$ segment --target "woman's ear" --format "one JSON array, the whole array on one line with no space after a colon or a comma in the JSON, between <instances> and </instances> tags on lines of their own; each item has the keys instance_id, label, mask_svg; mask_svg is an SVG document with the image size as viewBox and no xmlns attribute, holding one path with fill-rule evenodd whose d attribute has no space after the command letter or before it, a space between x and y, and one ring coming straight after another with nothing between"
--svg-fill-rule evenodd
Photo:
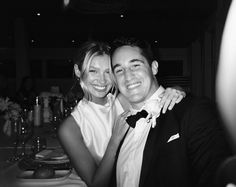
<instances>
[{"instance_id":1,"label":"woman's ear","mask_svg":"<svg viewBox=\"0 0 236 187\"><path fill-rule=\"evenodd\" d=\"M158 63L155 59L152 63L152 71L153 75L156 75L158 72Z\"/></svg>"},{"instance_id":2,"label":"woman's ear","mask_svg":"<svg viewBox=\"0 0 236 187\"><path fill-rule=\"evenodd\" d=\"M74 65L74 70L75 74L79 79L81 75L81 73L79 69L77 64Z\"/></svg>"}]
</instances>

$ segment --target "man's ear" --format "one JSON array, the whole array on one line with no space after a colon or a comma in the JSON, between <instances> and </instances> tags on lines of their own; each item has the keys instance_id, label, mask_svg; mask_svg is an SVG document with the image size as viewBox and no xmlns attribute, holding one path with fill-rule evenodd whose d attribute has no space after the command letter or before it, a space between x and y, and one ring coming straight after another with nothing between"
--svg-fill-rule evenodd
<instances>
[{"instance_id":1,"label":"man's ear","mask_svg":"<svg viewBox=\"0 0 236 187\"><path fill-rule=\"evenodd\" d=\"M75 74L79 79L81 75L81 73L79 69L77 64L74 65L74 70Z\"/></svg>"},{"instance_id":2,"label":"man's ear","mask_svg":"<svg viewBox=\"0 0 236 187\"><path fill-rule=\"evenodd\" d=\"M153 75L156 75L158 72L158 63L155 59L152 63L152 71Z\"/></svg>"}]
</instances>

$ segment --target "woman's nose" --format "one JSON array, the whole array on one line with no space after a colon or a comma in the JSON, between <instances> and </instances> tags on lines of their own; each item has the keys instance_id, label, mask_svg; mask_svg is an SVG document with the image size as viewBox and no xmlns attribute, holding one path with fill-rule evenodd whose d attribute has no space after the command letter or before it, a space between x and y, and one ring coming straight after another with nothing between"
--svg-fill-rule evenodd
<instances>
[{"instance_id":1,"label":"woman's nose","mask_svg":"<svg viewBox=\"0 0 236 187\"><path fill-rule=\"evenodd\" d=\"M106 83L106 76L104 74L100 74L100 78L99 79L101 83Z\"/></svg>"}]
</instances>

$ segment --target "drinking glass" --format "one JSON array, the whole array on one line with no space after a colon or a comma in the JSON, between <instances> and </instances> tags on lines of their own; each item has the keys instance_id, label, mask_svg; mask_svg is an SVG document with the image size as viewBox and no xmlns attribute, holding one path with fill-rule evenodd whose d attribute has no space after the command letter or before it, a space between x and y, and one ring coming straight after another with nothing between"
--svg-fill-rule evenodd
<instances>
[{"instance_id":1,"label":"drinking glass","mask_svg":"<svg viewBox=\"0 0 236 187\"><path fill-rule=\"evenodd\" d=\"M34 155L39 152L47 148L47 143L46 138L45 138L41 136L37 136L33 138L33 143L31 147L31 149Z\"/></svg>"},{"instance_id":2,"label":"drinking glass","mask_svg":"<svg viewBox=\"0 0 236 187\"><path fill-rule=\"evenodd\" d=\"M18 161L20 157L19 157L18 153L17 149L18 151L19 137L19 120L12 120L11 123L11 136L13 139L13 146L14 144L13 151L13 156L7 160L10 162L13 162Z\"/></svg>"},{"instance_id":3,"label":"drinking glass","mask_svg":"<svg viewBox=\"0 0 236 187\"><path fill-rule=\"evenodd\" d=\"M21 143L22 147L21 156L22 157L26 156L26 152L25 151L27 141L32 137L33 133L32 127L30 123L22 117L20 118L19 129L18 138Z\"/></svg>"},{"instance_id":4,"label":"drinking glass","mask_svg":"<svg viewBox=\"0 0 236 187\"><path fill-rule=\"evenodd\" d=\"M60 115L54 114L53 115L51 124L52 126L52 137L56 138L57 136L57 130L61 122L61 118Z\"/></svg>"}]
</instances>

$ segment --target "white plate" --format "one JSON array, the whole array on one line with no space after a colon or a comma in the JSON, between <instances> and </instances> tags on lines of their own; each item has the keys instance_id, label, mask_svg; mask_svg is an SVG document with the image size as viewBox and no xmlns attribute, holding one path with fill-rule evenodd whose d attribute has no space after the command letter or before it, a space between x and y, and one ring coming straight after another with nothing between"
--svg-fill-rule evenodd
<instances>
[{"instance_id":1,"label":"white plate","mask_svg":"<svg viewBox=\"0 0 236 187\"><path fill-rule=\"evenodd\" d=\"M55 160L57 159L53 160L55 159L35 159L35 162L41 163L52 164L59 164L68 163L69 161L69 159L63 159L59 160L61 159Z\"/></svg>"},{"instance_id":2,"label":"white plate","mask_svg":"<svg viewBox=\"0 0 236 187\"><path fill-rule=\"evenodd\" d=\"M71 170L55 170L55 174L52 178L42 179L34 178L33 173L35 172L31 170L29 171L25 171L19 174L17 177L18 180L28 181L31 182L29 181L38 182L36 181L41 182L52 181L56 180L56 181L60 180L64 180L71 172Z\"/></svg>"},{"instance_id":3,"label":"white plate","mask_svg":"<svg viewBox=\"0 0 236 187\"><path fill-rule=\"evenodd\" d=\"M35 158L38 159L43 159L47 160L48 159L52 159L59 160L68 159L67 155L66 155L62 149L57 149L53 150L49 149L44 149L46 150L43 150L35 155Z\"/></svg>"}]
</instances>

